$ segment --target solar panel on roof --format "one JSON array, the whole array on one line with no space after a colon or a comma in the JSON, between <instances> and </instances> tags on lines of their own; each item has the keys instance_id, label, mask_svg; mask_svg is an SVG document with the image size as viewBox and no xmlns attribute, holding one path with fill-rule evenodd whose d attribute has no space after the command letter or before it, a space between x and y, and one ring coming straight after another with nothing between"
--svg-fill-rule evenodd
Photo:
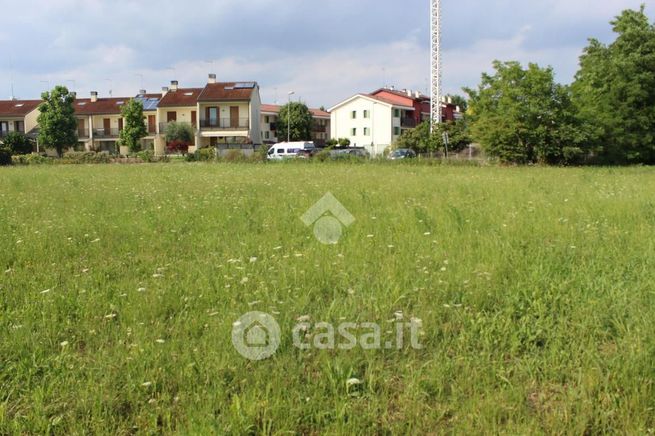
<instances>
[{"instance_id":1,"label":"solar panel on roof","mask_svg":"<svg viewBox=\"0 0 655 436\"><path fill-rule=\"evenodd\" d=\"M250 89L255 87L255 83L253 82L240 82L242 83L237 83L234 85L234 89Z\"/></svg>"}]
</instances>

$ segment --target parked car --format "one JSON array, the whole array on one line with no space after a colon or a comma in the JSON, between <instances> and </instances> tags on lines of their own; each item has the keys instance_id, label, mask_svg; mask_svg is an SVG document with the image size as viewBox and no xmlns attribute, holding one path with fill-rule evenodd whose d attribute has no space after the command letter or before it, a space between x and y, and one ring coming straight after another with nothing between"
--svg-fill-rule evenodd
<instances>
[{"instance_id":1,"label":"parked car","mask_svg":"<svg viewBox=\"0 0 655 436\"><path fill-rule=\"evenodd\" d=\"M361 147L348 147L350 148L338 149L334 149L330 151L330 157L334 159L351 158L351 157L362 158L369 158L370 154L365 148Z\"/></svg>"},{"instance_id":2,"label":"parked car","mask_svg":"<svg viewBox=\"0 0 655 436\"><path fill-rule=\"evenodd\" d=\"M275 144L270 148L267 154L267 158L270 160L280 160L298 157L300 152L310 151L314 152L315 147L313 142L290 142L288 143L284 142Z\"/></svg>"},{"instance_id":3,"label":"parked car","mask_svg":"<svg viewBox=\"0 0 655 436\"><path fill-rule=\"evenodd\" d=\"M389 160L395 160L412 159L417 157L417 153L410 149L398 149L391 152L388 157Z\"/></svg>"}]
</instances>

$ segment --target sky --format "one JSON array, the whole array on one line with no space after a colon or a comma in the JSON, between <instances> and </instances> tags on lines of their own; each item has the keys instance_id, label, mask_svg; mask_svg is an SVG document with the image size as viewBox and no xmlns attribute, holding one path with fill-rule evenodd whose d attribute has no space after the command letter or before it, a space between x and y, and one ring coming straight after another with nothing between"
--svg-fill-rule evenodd
<instances>
[{"instance_id":1,"label":"sky","mask_svg":"<svg viewBox=\"0 0 655 436\"><path fill-rule=\"evenodd\" d=\"M96 90L102 96L134 96L141 88L153 93L177 79L182 87L202 87L209 72L217 74L219 81L258 81L263 102L284 104L291 90L294 98L314 107L329 107L357 93L367 93L386 85L427 92L430 72L429 0L24 0L18 1L0 0L0 9L5 19L0 27L0 98L38 98L42 91L62 83L83 97ZM609 23L621 10L645 3L648 16L655 20L655 0L443 0L443 88L446 93L462 93L461 87L478 85L481 73L489 70L494 59L537 63L554 67L559 82L570 83L578 67L578 59L590 36L609 43L614 39Z\"/></svg>"}]
</instances>

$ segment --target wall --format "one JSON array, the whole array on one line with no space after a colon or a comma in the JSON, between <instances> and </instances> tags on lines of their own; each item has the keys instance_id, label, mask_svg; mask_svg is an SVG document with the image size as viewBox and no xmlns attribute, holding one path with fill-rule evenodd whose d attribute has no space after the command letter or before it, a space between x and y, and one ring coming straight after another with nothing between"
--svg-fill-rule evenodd
<instances>
[{"instance_id":1,"label":"wall","mask_svg":"<svg viewBox=\"0 0 655 436\"><path fill-rule=\"evenodd\" d=\"M389 147L393 141L392 130L393 125L400 125L400 119L394 120L392 125L392 112L390 106L361 97L359 97L334 110L331 115L330 130L333 139L348 138L351 142L351 146L365 147L374 156L382 154L385 148ZM369 111L369 118L363 118L363 110ZM352 111L357 111L357 119L352 119ZM352 132L353 127L357 129L357 134L353 137ZM368 135L364 135L365 126L369 129Z\"/></svg>"}]
</instances>

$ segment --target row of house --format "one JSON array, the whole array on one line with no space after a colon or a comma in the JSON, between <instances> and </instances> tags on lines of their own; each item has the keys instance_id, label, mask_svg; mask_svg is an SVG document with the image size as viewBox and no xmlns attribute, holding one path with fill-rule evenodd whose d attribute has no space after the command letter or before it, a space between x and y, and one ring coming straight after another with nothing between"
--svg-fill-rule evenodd
<instances>
[{"instance_id":1,"label":"row of house","mask_svg":"<svg viewBox=\"0 0 655 436\"><path fill-rule=\"evenodd\" d=\"M183 122L193 126L194 140L190 148L191 153L199 148L213 147L219 150L240 149L247 154L262 146L286 140L277 136L280 106L261 103L259 85L255 82L217 82L215 74L210 74L205 87L183 88L174 80L159 93L148 93L143 89L135 97L100 97L97 92L91 92L90 98L76 98L74 104L78 125L79 147L91 151L119 151L123 154L127 153L126 149L117 150L117 142L124 125L121 108L129 99L136 99L143 104L147 135L142 141L143 148L153 150L158 154L166 153L165 131L170 122ZM392 88L383 88L367 94L358 94L341 102L329 110L311 109L313 125L310 139L320 146L332 138L348 138L352 146L364 147L374 156L382 154L405 130L413 128L430 117L430 98L420 93L407 90L399 91ZM0 100L0 140L10 132L17 131L36 138L38 133L39 100ZM451 103L443 101L444 120L455 120L459 115L459 109Z\"/></svg>"}]
</instances>

